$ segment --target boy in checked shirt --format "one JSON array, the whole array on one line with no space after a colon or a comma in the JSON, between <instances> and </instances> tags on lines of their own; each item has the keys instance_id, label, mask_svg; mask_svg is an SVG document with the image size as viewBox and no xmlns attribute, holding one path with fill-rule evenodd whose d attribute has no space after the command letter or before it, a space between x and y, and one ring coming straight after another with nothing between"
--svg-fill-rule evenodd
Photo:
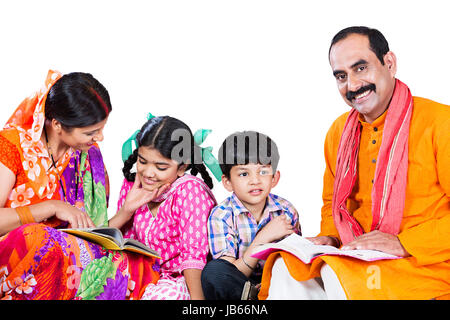
<instances>
[{"instance_id":1,"label":"boy in checked shirt","mask_svg":"<svg viewBox=\"0 0 450 320\"><path fill-rule=\"evenodd\" d=\"M232 192L231 196L226 199L212 210L208 222L209 245L213 258L204 268L202 274L202 287L206 299L217 300L256 300L261 278L264 261L251 257L253 249L262 244L280 240L293 233L301 234L297 211L291 203L284 199L270 192L279 183L280 173L277 169L279 154L276 144L266 135L252 131L236 132L226 138L219 151L219 162L223 173L222 182L227 191Z\"/></svg>"}]
</instances>

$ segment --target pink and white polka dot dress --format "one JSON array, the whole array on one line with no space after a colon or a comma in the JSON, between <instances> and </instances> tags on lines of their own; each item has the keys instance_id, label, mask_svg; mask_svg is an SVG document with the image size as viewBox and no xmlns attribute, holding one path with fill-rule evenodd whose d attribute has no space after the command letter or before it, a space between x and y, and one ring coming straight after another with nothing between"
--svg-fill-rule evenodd
<instances>
[{"instance_id":1,"label":"pink and white polka dot dress","mask_svg":"<svg viewBox=\"0 0 450 320\"><path fill-rule=\"evenodd\" d=\"M161 279L156 283L148 286L142 298L147 299L191 299L181 272L186 269L203 269L209 251L207 229L207 220L211 210L216 204L216 200L208 186L200 179L189 174L185 174L174 182L169 190L163 195L164 199L155 218L145 204L135 212L132 222L122 229L125 237L136 239L160 253L162 258L159 262L161 267L160 273ZM118 211L123 206L126 196L133 184L125 179L122 186L118 203Z\"/></svg>"}]
</instances>

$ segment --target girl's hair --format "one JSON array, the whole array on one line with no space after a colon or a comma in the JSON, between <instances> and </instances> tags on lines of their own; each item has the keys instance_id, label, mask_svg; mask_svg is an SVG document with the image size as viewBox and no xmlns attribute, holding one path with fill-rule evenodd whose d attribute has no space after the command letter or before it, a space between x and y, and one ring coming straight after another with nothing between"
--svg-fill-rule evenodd
<instances>
[{"instance_id":1,"label":"girl's hair","mask_svg":"<svg viewBox=\"0 0 450 320\"><path fill-rule=\"evenodd\" d=\"M51 88L48 93L45 105L45 115L46 119L50 120L54 119L60 122L63 128L67 131L77 128L90 126L102 121L108 116L112 109L109 94L105 87L89 73L74 72L62 76Z\"/></svg>"},{"instance_id":2,"label":"girl's hair","mask_svg":"<svg viewBox=\"0 0 450 320\"><path fill-rule=\"evenodd\" d=\"M211 190L213 187L213 182L205 166L201 160L201 148L195 143L193 135L189 127L183 122L175 118L167 116L157 117L152 118L145 123L139 132L136 137L137 147L125 162L122 170L125 177L130 182L134 181L136 173L131 172L132 167L136 163L138 156L138 147L147 147L155 149L161 153L164 157L177 161L179 165L188 164L186 171L190 170L190 174L195 176L200 173L204 181Z\"/></svg>"}]
</instances>

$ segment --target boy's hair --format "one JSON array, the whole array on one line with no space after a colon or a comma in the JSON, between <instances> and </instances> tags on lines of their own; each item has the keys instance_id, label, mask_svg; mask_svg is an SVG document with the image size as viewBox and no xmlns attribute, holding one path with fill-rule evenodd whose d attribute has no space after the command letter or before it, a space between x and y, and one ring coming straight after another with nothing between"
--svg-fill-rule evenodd
<instances>
[{"instance_id":1,"label":"boy's hair","mask_svg":"<svg viewBox=\"0 0 450 320\"><path fill-rule=\"evenodd\" d=\"M275 173L279 160L279 154L278 149L274 141L269 137L261 133L253 131L243 131L234 133L227 137L222 144L219 150L219 155L218 155L220 167L224 175L228 178L230 177L230 172L232 167L238 165L243 165L251 163L267 165L265 164L271 164Z\"/></svg>"}]
</instances>

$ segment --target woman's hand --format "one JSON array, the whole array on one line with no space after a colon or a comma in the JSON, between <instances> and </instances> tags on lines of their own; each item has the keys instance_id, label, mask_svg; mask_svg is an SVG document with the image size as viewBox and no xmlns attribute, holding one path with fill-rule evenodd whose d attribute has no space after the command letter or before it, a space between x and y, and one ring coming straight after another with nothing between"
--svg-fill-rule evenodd
<instances>
[{"instance_id":1,"label":"woman's hand","mask_svg":"<svg viewBox=\"0 0 450 320\"><path fill-rule=\"evenodd\" d=\"M67 221L70 228L91 228L96 226L88 215L88 214L65 202L57 200L51 200L54 207L54 215L59 219L63 221Z\"/></svg>"}]
</instances>

